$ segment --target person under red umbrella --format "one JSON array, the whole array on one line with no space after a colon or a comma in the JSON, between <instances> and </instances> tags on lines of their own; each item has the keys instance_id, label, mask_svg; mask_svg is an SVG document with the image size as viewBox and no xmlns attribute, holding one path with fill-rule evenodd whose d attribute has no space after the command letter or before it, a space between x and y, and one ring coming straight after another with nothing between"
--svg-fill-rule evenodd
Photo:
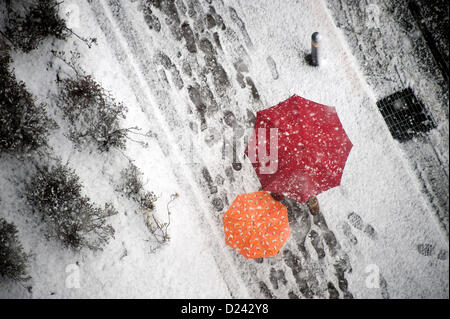
<instances>
[{"instance_id":1,"label":"person under red umbrella","mask_svg":"<svg viewBox=\"0 0 450 319\"><path fill-rule=\"evenodd\" d=\"M317 214L319 210L317 195L340 184L343 172L347 158L353 146L342 126L334 107L323 105L295 95L275 106L258 112L253 133L245 152L255 169L263 189L272 193L280 194L307 204L312 214Z\"/></svg>"}]
</instances>

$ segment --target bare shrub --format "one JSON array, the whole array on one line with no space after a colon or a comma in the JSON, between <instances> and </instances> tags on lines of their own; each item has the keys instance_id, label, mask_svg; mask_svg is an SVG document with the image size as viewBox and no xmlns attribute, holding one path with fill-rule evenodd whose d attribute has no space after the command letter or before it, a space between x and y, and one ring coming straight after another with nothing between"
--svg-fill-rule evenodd
<instances>
[{"instance_id":1,"label":"bare shrub","mask_svg":"<svg viewBox=\"0 0 450 319\"><path fill-rule=\"evenodd\" d=\"M11 6L17 10L10 10L8 21L4 35L11 41L13 45L25 52L29 52L37 48L42 41L47 37L52 36L58 39L65 40L71 33L67 27L64 19L60 18L58 14L58 7L59 3L55 0L38 0L31 2L29 6L18 7L18 3L14 3Z\"/></svg>"},{"instance_id":2,"label":"bare shrub","mask_svg":"<svg viewBox=\"0 0 450 319\"><path fill-rule=\"evenodd\" d=\"M171 212L168 206L178 197L177 193L171 195L171 198L167 205L167 221L163 222L157 218L154 211L155 207L154 204L157 199L153 192L145 191L143 180L143 174L136 165L131 162L126 168L121 171L121 181L119 185L118 190L134 201L138 203L141 210L144 216L144 221L146 226L152 235L157 244L161 245L166 243L171 239L168 233L168 229L170 225L170 220Z\"/></svg>"},{"instance_id":3,"label":"bare shrub","mask_svg":"<svg viewBox=\"0 0 450 319\"><path fill-rule=\"evenodd\" d=\"M0 218L0 275L4 278L8 278L17 281L24 281L30 278L27 273L28 255L23 251L23 247L18 238L18 232L16 226L13 224L8 222L2 218Z\"/></svg>"},{"instance_id":4,"label":"bare shrub","mask_svg":"<svg viewBox=\"0 0 450 319\"><path fill-rule=\"evenodd\" d=\"M31 151L47 145L49 132L57 127L56 123L52 119L48 117L45 104L36 105L36 100L27 90L25 85L22 81L18 82L14 74L9 70L9 66L11 59L8 54L0 54L0 152L21 153Z\"/></svg>"},{"instance_id":5,"label":"bare shrub","mask_svg":"<svg viewBox=\"0 0 450 319\"><path fill-rule=\"evenodd\" d=\"M127 109L121 102L117 102L112 95L103 88L91 75L87 75L76 64L79 54L72 52L72 57L70 61L66 60L64 52L60 52L52 51L53 55L62 61L74 71L75 75L67 78L57 80L60 90L58 102L58 106L63 112L63 116L69 123L69 137L76 145L79 149L85 144L90 141L95 143L100 152L108 151L112 148L125 149L126 145L127 134L139 129L137 128L120 128L120 120L125 118Z\"/></svg>"},{"instance_id":6,"label":"bare shrub","mask_svg":"<svg viewBox=\"0 0 450 319\"><path fill-rule=\"evenodd\" d=\"M114 237L114 230L112 226L107 223L107 218L118 213L111 203L106 203L104 208L97 207L92 203L88 197L81 194L82 186L76 173L66 165L61 164L59 161L54 165L44 165L38 166L34 175L26 185L26 196L34 211L40 214L49 227L48 236L59 239L67 246L77 249L85 247L96 250L101 249L110 239Z\"/></svg>"},{"instance_id":7,"label":"bare shrub","mask_svg":"<svg viewBox=\"0 0 450 319\"><path fill-rule=\"evenodd\" d=\"M147 209L144 209L145 223L150 232L153 236L157 243L161 245L166 243L170 241L170 237L168 233L168 229L171 223L170 218L172 213L169 208L169 205L179 196L177 192L171 195L171 198L166 207L167 209L167 222L162 222L156 217L154 213Z\"/></svg>"},{"instance_id":8,"label":"bare shrub","mask_svg":"<svg viewBox=\"0 0 450 319\"><path fill-rule=\"evenodd\" d=\"M143 178L143 174L136 165L130 162L129 166L125 168L121 171L121 181L118 190L125 194L129 198L137 202L141 207L151 211L154 209L154 203L157 199L154 193L145 190L142 178Z\"/></svg>"}]
</instances>

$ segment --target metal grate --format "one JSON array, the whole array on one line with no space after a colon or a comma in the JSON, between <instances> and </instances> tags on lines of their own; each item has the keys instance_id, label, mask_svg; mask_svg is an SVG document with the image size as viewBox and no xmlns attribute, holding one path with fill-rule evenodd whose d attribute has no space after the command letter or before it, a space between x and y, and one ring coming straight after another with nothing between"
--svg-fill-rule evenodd
<instances>
[{"instance_id":1,"label":"metal grate","mask_svg":"<svg viewBox=\"0 0 450 319\"><path fill-rule=\"evenodd\" d=\"M427 132L436 127L435 122L430 114L426 110L423 104L414 94L410 87L386 97L378 101L377 105L388 126L393 137L401 142L409 140L413 137L423 132Z\"/></svg>"}]
</instances>

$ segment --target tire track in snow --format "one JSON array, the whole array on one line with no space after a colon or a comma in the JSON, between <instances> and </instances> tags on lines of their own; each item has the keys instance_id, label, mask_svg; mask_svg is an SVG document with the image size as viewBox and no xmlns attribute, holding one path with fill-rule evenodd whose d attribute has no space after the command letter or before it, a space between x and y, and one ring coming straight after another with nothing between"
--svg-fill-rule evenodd
<instances>
[{"instance_id":1,"label":"tire track in snow","mask_svg":"<svg viewBox=\"0 0 450 319\"><path fill-rule=\"evenodd\" d=\"M142 72L143 80L148 82L148 90L162 90L165 88L159 88L157 79L149 80L156 71L149 68L152 64L148 57L155 55L150 50L145 48L141 43L147 43L149 39L140 37L139 39L138 31L131 26L130 17L126 17L125 8L120 6L120 1L109 1L109 4L115 6L109 11L113 13L113 18L120 30L123 37L127 42L129 47L139 54L135 54L136 63L140 63L140 67L139 72ZM155 97L157 101L159 110L165 124L170 126L170 132L172 133L179 129L171 120L174 116L167 113L177 113L177 110L173 110L175 103L170 103L170 97L165 93L164 100L158 99L158 95ZM196 183L199 190L203 188L203 192L197 190L197 194L202 194L204 196L208 193L207 187L196 177L202 175L202 171L206 164L202 161L203 155L200 151L193 151L192 155L200 165L187 166L192 170L191 175L192 179L191 182ZM252 263L240 263L240 266L245 265L245 270L240 269L241 278L246 282L256 284L259 279L254 277L258 270L253 267ZM179 139L175 136L172 143L178 147L181 155L185 150L181 144ZM221 220L217 215L216 228L219 233L222 229ZM250 285L249 289L253 289L253 295L260 297L262 292ZM198 195L197 197L201 203L208 201ZM234 254L234 259L238 265L239 254ZM177 122L182 123L186 121L186 116ZM178 135L191 133L187 130ZM205 215L212 223L210 214ZM246 192L239 188L238 193ZM187 158L182 158L181 161L190 160ZM156 43L151 44L158 47ZM213 199L213 205L216 198ZM183 115L179 114L180 118ZM238 188L242 187L239 184ZM211 164L209 166L211 170Z\"/></svg>"},{"instance_id":2,"label":"tire track in snow","mask_svg":"<svg viewBox=\"0 0 450 319\"><path fill-rule=\"evenodd\" d=\"M104 1L95 1L90 3L91 8L97 21L125 74L130 82L142 111L148 116L150 123L154 124L153 130L158 134L158 142L163 152L173 169L174 174L183 190L186 197L191 199L195 206L204 212L208 211L208 207L204 206L202 199L197 195L202 193L195 184L191 170L185 165L177 143L161 111L157 109L158 103L154 97L150 95L151 89L148 84L147 80L143 77L140 67L136 60L135 54L131 51L126 39L115 31L119 28L116 26L112 15ZM199 215L206 232L212 234L214 239L210 242L212 247L211 251L226 283L232 297L239 298L249 298L248 291L237 274L235 268L223 248L220 244L221 240L220 236L216 229L211 225L212 221L208 218L206 213ZM154 110L150 107L156 107Z\"/></svg>"},{"instance_id":3,"label":"tire track in snow","mask_svg":"<svg viewBox=\"0 0 450 319\"><path fill-rule=\"evenodd\" d=\"M108 3L112 3L115 5L114 12L115 16L114 17L125 38L128 42L130 47L133 47L141 55L136 57L139 61L140 56L141 56L145 57L144 60L149 56L154 55L149 51L145 52L145 50L140 43L146 42L141 38L139 42L134 39L127 38L129 34L137 35L137 30L131 30L129 25L127 24L130 20L128 17L128 19L124 16L120 17L122 10L116 7L121 3L116 1ZM202 160L203 154L197 150L193 155L197 162L199 162L201 167L195 166L189 167L193 171L192 174L194 177L202 175L201 168L202 167L206 167ZM161 111L163 116L167 115L167 111L173 112L175 111L166 108L173 107L174 103L167 103L166 101L162 101L158 100L159 106L164 104L165 108ZM247 277L252 276L255 272L254 268L253 270L247 271L242 271L240 272L242 276L246 282L254 282L255 280ZM150 64L146 61L140 70L141 72L145 72ZM159 89L156 87L159 83L152 81L152 82L148 89ZM179 140L175 136L175 140L178 144L181 153L183 153L183 150ZM201 188L204 186L198 179L193 179L198 183L198 187ZM174 124L170 122L171 118L169 117L164 119L166 120L165 124ZM173 132L178 128L172 125L171 132ZM220 218L218 218L218 222L215 224L221 226ZM216 227L219 232L222 230L222 227ZM189 130L188 130L182 134L190 134ZM166 95L164 99L169 99L170 97ZM256 295L259 296L260 292L255 292ZM207 193L206 188L202 195ZM152 75L142 74L146 77ZM206 200L201 199L204 203ZM239 193L243 192L240 189ZM150 69L149 72L153 72ZM199 191L198 194L202 194ZM148 43L148 39L146 39ZM214 205L214 199L213 202Z\"/></svg>"}]
</instances>

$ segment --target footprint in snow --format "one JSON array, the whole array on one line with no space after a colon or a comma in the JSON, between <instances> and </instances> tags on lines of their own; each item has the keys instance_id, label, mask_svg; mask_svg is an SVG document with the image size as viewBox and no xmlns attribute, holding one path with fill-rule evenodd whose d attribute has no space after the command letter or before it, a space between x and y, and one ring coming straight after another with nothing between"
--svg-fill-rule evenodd
<instances>
[{"instance_id":1,"label":"footprint in snow","mask_svg":"<svg viewBox=\"0 0 450 319\"><path fill-rule=\"evenodd\" d=\"M250 87L250 92L252 96L252 97L255 101L259 101L260 100L260 96L258 91L252 79L250 79L252 78L247 76L245 79L246 80L246 84Z\"/></svg>"},{"instance_id":2,"label":"footprint in snow","mask_svg":"<svg viewBox=\"0 0 450 319\"><path fill-rule=\"evenodd\" d=\"M388 286L386 281L384 277L380 274L379 277L379 282L381 291L381 295L383 299L390 299L390 295L388 291Z\"/></svg>"},{"instance_id":3,"label":"footprint in snow","mask_svg":"<svg viewBox=\"0 0 450 319\"><path fill-rule=\"evenodd\" d=\"M425 256L432 256L435 250L435 246L431 244L418 244L416 247L418 252L422 255Z\"/></svg>"},{"instance_id":4,"label":"footprint in snow","mask_svg":"<svg viewBox=\"0 0 450 319\"><path fill-rule=\"evenodd\" d=\"M287 283L287 280L286 280L284 271L280 269L278 270L274 270L276 269L272 267L270 270L270 274L269 279L274 289L278 289L279 288L279 284L280 282L284 285L288 284Z\"/></svg>"},{"instance_id":5,"label":"footprint in snow","mask_svg":"<svg viewBox=\"0 0 450 319\"><path fill-rule=\"evenodd\" d=\"M291 299L299 299L299 297L292 291L291 290L288 294L288 298Z\"/></svg>"},{"instance_id":6,"label":"footprint in snow","mask_svg":"<svg viewBox=\"0 0 450 319\"><path fill-rule=\"evenodd\" d=\"M350 243L354 245L355 245L359 242L358 241L355 235L352 233L351 228L349 224L345 222L342 222L341 224L341 228L343 232L344 236L346 236Z\"/></svg>"},{"instance_id":7,"label":"footprint in snow","mask_svg":"<svg viewBox=\"0 0 450 319\"><path fill-rule=\"evenodd\" d=\"M274 299L276 298L272 293L268 287L264 282L260 281L259 283L259 287L261 292L265 297L265 298L270 299Z\"/></svg>"},{"instance_id":8,"label":"footprint in snow","mask_svg":"<svg viewBox=\"0 0 450 319\"><path fill-rule=\"evenodd\" d=\"M274 80L278 79L279 75L278 73L276 64L274 60L271 56L268 56L266 60L267 63L269 67L272 77Z\"/></svg>"},{"instance_id":9,"label":"footprint in snow","mask_svg":"<svg viewBox=\"0 0 450 319\"><path fill-rule=\"evenodd\" d=\"M416 247L418 253L424 256L429 257L433 256L436 249L435 245L424 243L422 244L418 244ZM444 249L440 249L436 257L439 260L444 261L448 259L448 252Z\"/></svg>"},{"instance_id":10,"label":"footprint in snow","mask_svg":"<svg viewBox=\"0 0 450 319\"><path fill-rule=\"evenodd\" d=\"M233 7L229 7L229 11L231 20L237 25L241 32L244 38L244 40L248 48L253 48L253 44L249 35L246 28L245 24L241 18L239 16L236 11Z\"/></svg>"},{"instance_id":11,"label":"footprint in snow","mask_svg":"<svg viewBox=\"0 0 450 319\"><path fill-rule=\"evenodd\" d=\"M311 243L313 247L317 253L319 259L321 259L325 257L325 252L321 236L315 231L313 230L311 230L309 234L309 236L311 239Z\"/></svg>"},{"instance_id":12,"label":"footprint in snow","mask_svg":"<svg viewBox=\"0 0 450 319\"><path fill-rule=\"evenodd\" d=\"M370 239L375 240L377 236L375 229L370 224L366 224L363 220L361 216L354 212L352 212L348 214L347 218L349 222L352 226L358 230L363 231L364 234L370 238Z\"/></svg>"},{"instance_id":13,"label":"footprint in snow","mask_svg":"<svg viewBox=\"0 0 450 319\"><path fill-rule=\"evenodd\" d=\"M328 282L327 286L329 295L329 299L339 299L339 294L338 290L337 290L332 282Z\"/></svg>"},{"instance_id":14,"label":"footprint in snow","mask_svg":"<svg viewBox=\"0 0 450 319\"><path fill-rule=\"evenodd\" d=\"M447 260L448 258L448 252L446 250L442 249L441 249L438 254L437 257L440 260Z\"/></svg>"},{"instance_id":15,"label":"footprint in snow","mask_svg":"<svg viewBox=\"0 0 450 319\"><path fill-rule=\"evenodd\" d=\"M217 186L215 186L209 171L206 167L203 167L202 170L202 175L204 179L211 194L214 194L218 192Z\"/></svg>"},{"instance_id":16,"label":"footprint in snow","mask_svg":"<svg viewBox=\"0 0 450 319\"><path fill-rule=\"evenodd\" d=\"M223 210L224 209L224 205L222 200L219 198L217 197L213 199L212 202L213 207L219 212Z\"/></svg>"},{"instance_id":17,"label":"footprint in snow","mask_svg":"<svg viewBox=\"0 0 450 319\"><path fill-rule=\"evenodd\" d=\"M195 53L197 52L197 48L194 34L189 24L190 23L184 22L181 26L181 33L185 40L187 50L191 53Z\"/></svg>"}]
</instances>

